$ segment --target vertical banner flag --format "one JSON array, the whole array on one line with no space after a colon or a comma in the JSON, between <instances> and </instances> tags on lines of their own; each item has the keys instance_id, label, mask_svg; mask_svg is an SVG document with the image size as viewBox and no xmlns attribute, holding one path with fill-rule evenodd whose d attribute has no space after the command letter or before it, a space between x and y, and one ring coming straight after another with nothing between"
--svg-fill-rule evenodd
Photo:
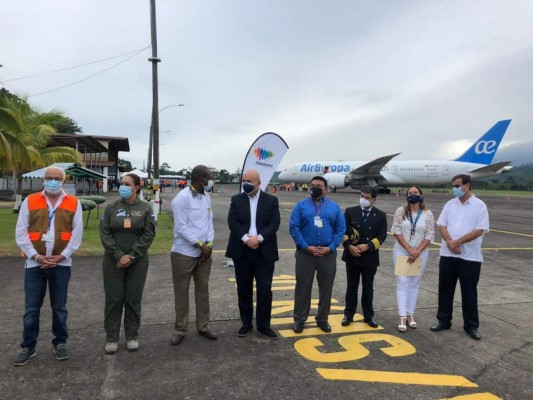
<instances>
[{"instance_id":1,"label":"vertical banner flag","mask_svg":"<svg viewBox=\"0 0 533 400\"><path fill-rule=\"evenodd\" d=\"M287 145L285 141L277 133L268 132L259 136L251 146L246 156L242 170L243 172L251 169L255 169L259 172L261 179L261 190L265 190L273 175L289 147Z\"/></svg>"}]
</instances>

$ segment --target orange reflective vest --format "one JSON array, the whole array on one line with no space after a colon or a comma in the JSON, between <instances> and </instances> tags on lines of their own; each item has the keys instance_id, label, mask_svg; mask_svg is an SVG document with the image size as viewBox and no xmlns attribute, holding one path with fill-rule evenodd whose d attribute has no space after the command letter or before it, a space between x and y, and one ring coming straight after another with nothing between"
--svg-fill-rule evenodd
<instances>
[{"instance_id":1,"label":"orange reflective vest","mask_svg":"<svg viewBox=\"0 0 533 400\"><path fill-rule=\"evenodd\" d=\"M42 239L42 235L47 233L51 220L45 196L40 192L28 196L29 219L28 233L29 238L32 242L35 249L39 254L46 254L46 244ZM74 196L66 194L63 198L60 204L55 211L54 228L54 245L52 255L59 255L66 247L71 237L71 233L73 229L73 221L75 213L77 209L78 199Z\"/></svg>"}]
</instances>

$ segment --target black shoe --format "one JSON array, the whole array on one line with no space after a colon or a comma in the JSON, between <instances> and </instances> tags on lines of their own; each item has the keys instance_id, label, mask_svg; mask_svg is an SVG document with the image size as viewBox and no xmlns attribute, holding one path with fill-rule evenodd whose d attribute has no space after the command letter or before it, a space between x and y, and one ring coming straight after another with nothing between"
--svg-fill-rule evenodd
<instances>
[{"instance_id":1,"label":"black shoe","mask_svg":"<svg viewBox=\"0 0 533 400\"><path fill-rule=\"evenodd\" d=\"M349 316L344 316L344 318L342 320L341 325L344 326L348 326L353 322L353 318L347 317Z\"/></svg>"},{"instance_id":2,"label":"black shoe","mask_svg":"<svg viewBox=\"0 0 533 400\"><path fill-rule=\"evenodd\" d=\"M22 350L17 357L13 365L16 366L22 366L27 364L31 358L35 357L37 353L36 352L34 348L23 348Z\"/></svg>"},{"instance_id":3,"label":"black shoe","mask_svg":"<svg viewBox=\"0 0 533 400\"><path fill-rule=\"evenodd\" d=\"M249 327L243 326L239 329L237 336L238 334L238 337L245 337L247 336L249 332L253 330L253 327Z\"/></svg>"},{"instance_id":4,"label":"black shoe","mask_svg":"<svg viewBox=\"0 0 533 400\"><path fill-rule=\"evenodd\" d=\"M205 330L207 331L198 331L199 334L204 337L211 340L216 340L218 339L218 335L215 333L209 330Z\"/></svg>"},{"instance_id":5,"label":"black shoe","mask_svg":"<svg viewBox=\"0 0 533 400\"><path fill-rule=\"evenodd\" d=\"M55 355L57 360L61 360L60 361L69 359L69 353L65 343L61 343L55 346Z\"/></svg>"},{"instance_id":6,"label":"black shoe","mask_svg":"<svg viewBox=\"0 0 533 400\"><path fill-rule=\"evenodd\" d=\"M317 325L322 331L327 332L331 332L331 327L327 321L322 321L324 322L317 322Z\"/></svg>"},{"instance_id":7,"label":"black shoe","mask_svg":"<svg viewBox=\"0 0 533 400\"><path fill-rule=\"evenodd\" d=\"M280 336L274 331L270 328L264 329L259 329L258 327L257 331L262 334L273 340L279 339Z\"/></svg>"},{"instance_id":8,"label":"black shoe","mask_svg":"<svg viewBox=\"0 0 533 400\"><path fill-rule=\"evenodd\" d=\"M480 334L479 333L476 328L473 328L466 330L467 334L473 339L476 340L480 340L481 338Z\"/></svg>"},{"instance_id":9,"label":"black shoe","mask_svg":"<svg viewBox=\"0 0 533 400\"><path fill-rule=\"evenodd\" d=\"M443 330L447 330L450 329L451 326L450 325L446 325L440 321L438 322L432 326L431 326L430 330L434 332L438 332Z\"/></svg>"},{"instance_id":10,"label":"black shoe","mask_svg":"<svg viewBox=\"0 0 533 400\"><path fill-rule=\"evenodd\" d=\"M294 323L293 330L296 333L302 333L304 328L304 323L299 321Z\"/></svg>"},{"instance_id":11,"label":"black shoe","mask_svg":"<svg viewBox=\"0 0 533 400\"><path fill-rule=\"evenodd\" d=\"M371 319L366 319L363 321L369 325L369 326L373 328L377 328L379 326L377 322L376 322L374 318L369 318Z\"/></svg>"},{"instance_id":12,"label":"black shoe","mask_svg":"<svg viewBox=\"0 0 533 400\"><path fill-rule=\"evenodd\" d=\"M178 345L182 342L185 337L184 335L178 334L174 334L171 340L170 344L174 346Z\"/></svg>"}]
</instances>

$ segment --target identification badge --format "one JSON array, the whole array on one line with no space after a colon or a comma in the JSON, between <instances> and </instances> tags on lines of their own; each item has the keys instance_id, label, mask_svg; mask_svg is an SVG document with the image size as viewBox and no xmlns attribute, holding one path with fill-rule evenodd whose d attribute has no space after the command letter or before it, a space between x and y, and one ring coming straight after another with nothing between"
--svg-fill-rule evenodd
<instances>
[{"instance_id":1,"label":"identification badge","mask_svg":"<svg viewBox=\"0 0 533 400\"><path fill-rule=\"evenodd\" d=\"M415 247L415 240L413 239L411 240L410 241L409 246L411 247Z\"/></svg>"},{"instance_id":2,"label":"identification badge","mask_svg":"<svg viewBox=\"0 0 533 400\"><path fill-rule=\"evenodd\" d=\"M315 216L314 221L314 225L319 228L322 228L323 227L323 223L322 219L319 216Z\"/></svg>"},{"instance_id":3,"label":"identification badge","mask_svg":"<svg viewBox=\"0 0 533 400\"><path fill-rule=\"evenodd\" d=\"M47 234L43 234L42 237L42 241L47 242L52 242L53 240L53 238L49 235Z\"/></svg>"},{"instance_id":4,"label":"identification badge","mask_svg":"<svg viewBox=\"0 0 533 400\"><path fill-rule=\"evenodd\" d=\"M129 229L131 228L131 219L128 217L124 219L124 228Z\"/></svg>"}]
</instances>

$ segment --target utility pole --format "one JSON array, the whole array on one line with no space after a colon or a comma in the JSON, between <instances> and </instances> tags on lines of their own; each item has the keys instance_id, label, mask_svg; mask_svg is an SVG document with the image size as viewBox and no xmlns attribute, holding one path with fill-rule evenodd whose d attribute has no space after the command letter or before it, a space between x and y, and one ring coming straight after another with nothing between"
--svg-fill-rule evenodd
<instances>
[{"instance_id":1,"label":"utility pole","mask_svg":"<svg viewBox=\"0 0 533 400\"><path fill-rule=\"evenodd\" d=\"M159 105L159 93L157 79L157 63L162 61L157 56L157 30L156 19L155 0L150 0L150 22L152 41L152 56L148 59L152 64L152 122L150 125L150 141L148 145L148 175L150 178L150 170L152 166L152 155L153 153L154 186L159 186L159 115L158 111Z\"/></svg>"},{"instance_id":2,"label":"utility pole","mask_svg":"<svg viewBox=\"0 0 533 400\"><path fill-rule=\"evenodd\" d=\"M159 136L158 98L158 72L157 65L161 60L157 55L157 40L156 17L156 7L155 0L150 0L151 28L151 38L152 56L148 59L152 64L152 87L153 95L152 116L150 130L150 139L149 148L151 144L152 149L149 153L148 173L150 177L150 156L153 152L153 175L154 203L153 207L156 220L159 213Z\"/></svg>"}]
</instances>

